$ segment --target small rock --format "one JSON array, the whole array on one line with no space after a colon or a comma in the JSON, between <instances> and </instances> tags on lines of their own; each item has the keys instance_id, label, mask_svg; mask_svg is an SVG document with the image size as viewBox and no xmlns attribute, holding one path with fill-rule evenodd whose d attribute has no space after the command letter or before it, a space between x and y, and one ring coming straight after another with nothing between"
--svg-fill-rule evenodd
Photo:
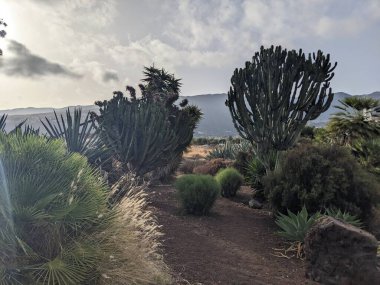
<instances>
[{"instance_id":1,"label":"small rock","mask_svg":"<svg viewBox=\"0 0 380 285\"><path fill-rule=\"evenodd\" d=\"M263 206L264 205L255 199L251 199L249 202L249 207L256 209L261 209Z\"/></svg>"}]
</instances>

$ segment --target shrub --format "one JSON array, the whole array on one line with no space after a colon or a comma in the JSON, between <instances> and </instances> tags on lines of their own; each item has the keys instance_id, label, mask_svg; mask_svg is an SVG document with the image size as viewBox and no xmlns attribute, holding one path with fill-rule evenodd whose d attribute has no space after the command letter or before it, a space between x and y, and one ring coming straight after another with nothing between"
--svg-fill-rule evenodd
<instances>
[{"instance_id":1,"label":"shrub","mask_svg":"<svg viewBox=\"0 0 380 285\"><path fill-rule=\"evenodd\" d=\"M83 284L87 282L95 282L100 273L97 267L107 251L112 249L107 247L108 241L107 237L95 238L112 223L114 213L107 207L107 189L98 176L88 164L86 158L78 154L68 155L63 142L58 140L50 141L43 137L14 135L0 135L0 157L1 161L0 206L2 210L0 218L0 280L9 280L9 284Z\"/></svg>"},{"instance_id":2,"label":"shrub","mask_svg":"<svg viewBox=\"0 0 380 285\"><path fill-rule=\"evenodd\" d=\"M266 174L266 170L264 166L257 157L255 157L250 161L248 163L246 169L246 179L252 188L261 193L264 188L262 182L262 177Z\"/></svg>"},{"instance_id":3,"label":"shrub","mask_svg":"<svg viewBox=\"0 0 380 285\"><path fill-rule=\"evenodd\" d=\"M219 158L220 159L213 159L209 161L205 161L202 165L197 166L193 169L193 173L196 174L212 175L213 176L221 169L229 167L231 164L232 166L232 161L230 161Z\"/></svg>"},{"instance_id":4,"label":"shrub","mask_svg":"<svg viewBox=\"0 0 380 285\"><path fill-rule=\"evenodd\" d=\"M178 191L179 198L182 204L183 208L188 214L203 215L208 214L216 199L220 191L220 187L213 177L209 175L197 175L192 174L188 175L185 175L178 178L175 184L175 186Z\"/></svg>"},{"instance_id":5,"label":"shrub","mask_svg":"<svg viewBox=\"0 0 380 285\"><path fill-rule=\"evenodd\" d=\"M230 168L223 169L219 171L215 177L216 181L220 184L221 190L221 195L224 197L234 197L244 181L244 177L235 169L230 167Z\"/></svg>"},{"instance_id":6,"label":"shrub","mask_svg":"<svg viewBox=\"0 0 380 285\"><path fill-rule=\"evenodd\" d=\"M7 284L75 285L86 284L162 284L168 278L165 265L159 260L160 256L156 256L159 232L152 216L143 210L145 203L145 197L139 188L129 191L120 208L116 209L109 206L108 201L109 191L98 174L89 165L86 158L77 153L69 154L62 140L49 140L43 137L16 134L14 135L0 135L0 210L0 284Z\"/></svg>"},{"instance_id":7,"label":"shrub","mask_svg":"<svg viewBox=\"0 0 380 285\"><path fill-rule=\"evenodd\" d=\"M178 170L183 173L186 174L192 174L195 167L202 165L205 162L201 160L189 159L183 159L180 165Z\"/></svg>"},{"instance_id":8,"label":"shrub","mask_svg":"<svg viewBox=\"0 0 380 285\"><path fill-rule=\"evenodd\" d=\"M279 169L271 173L263 179L266 193L273 208L283 213L288 209L293 212L299 212L304 204L311 213L315 213L326 208L334 208L346 211L363 219L367 218L371 215L372 202L371 200L374 193L378 190L378 186L356 161L347 149L337 146L320 145L302 144L289 151L282 160Z\"/></svg>"}]
</instances>

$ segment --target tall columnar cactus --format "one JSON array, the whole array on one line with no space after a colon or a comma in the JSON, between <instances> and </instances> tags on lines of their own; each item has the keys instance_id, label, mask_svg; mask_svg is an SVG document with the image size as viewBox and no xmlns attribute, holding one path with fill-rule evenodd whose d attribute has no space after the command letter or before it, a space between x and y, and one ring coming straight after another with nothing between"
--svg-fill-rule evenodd
<instances>
[{"instance_id":1,"label":"tall columnar cactus","mask_svg":"<svg viewBox=\"0 0 380 285\"><path fill-rule=\"evenodd\" d=\"M231 85L226 103L229 108L235 127L242 137L255 143L257 153L268 172L276 166L269 162L280 151L285 150L294 144L301 131L308 121L316 119L320 114L328 109L333 99L333 94L330 87L330 82L334 75L333 71L338 63L331 65L329 53L325 56L321 50L306 57L302 50L298 51L282 49L280 45L275 48L271 46L270 48L261 47L260 52L255 53L251 62L247 61L244 68L236 69L231 79Z\"/></svg>"},{"instance_id":2,"label":"tall columnar cactus","mask_svg":"<svg viewBox=\"0 0 380 285\"><path fill-rule=\"evenodd\" d=\"M172 129L168 120L167 112L162 106L139 100L134 97L130 100L123 96L122 92L115 92L114 96L111 100L102 102L95 102L100 108L100 115L96 117L98 124L98 128L100 138L118 161L121 162L124 168L135 172L140 176L168 163L170 161L172 152L177 144L177 138L175 133Z\"/></svg>"}]
</instances>

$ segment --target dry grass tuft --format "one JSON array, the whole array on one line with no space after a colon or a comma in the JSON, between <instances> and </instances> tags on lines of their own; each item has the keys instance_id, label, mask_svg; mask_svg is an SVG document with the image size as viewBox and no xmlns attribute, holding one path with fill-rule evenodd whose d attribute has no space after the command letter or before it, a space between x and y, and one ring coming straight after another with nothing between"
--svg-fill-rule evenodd
<instances>
[{"instance_id":1,"label":"dry grass tuft","mask_svg":"<svg viewBox=\"0 0 380 285\"><path fill-rule=\"evenodd\" d=\"M108 241L113 251L100 268L101 276L99 284L112 284L116 285L121 284L171 284L172 282L168 267L166 265L160 252L160 244L159 239L162 235L160 228L152 212L147 210L147 195L145 191L147 187L147 182L137 186L134 180L130 180L129 184L125 178L123 182L128 189L123 198L117 205L118 214L115 225L110 227L105 234L111 237ZM128 175L129 179L134 176ZM120 182L116 187L120 187Z\"/></svg>"}]
</instances>

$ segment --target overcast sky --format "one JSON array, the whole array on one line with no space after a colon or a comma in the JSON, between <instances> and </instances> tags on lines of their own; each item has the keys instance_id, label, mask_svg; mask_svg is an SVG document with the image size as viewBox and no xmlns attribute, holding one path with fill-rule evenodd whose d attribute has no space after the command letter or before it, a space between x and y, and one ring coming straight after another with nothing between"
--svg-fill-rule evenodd
<instances>
[{"instance_id":1,"label":"overcast sky","mask_svg":"<svg viewBox=\"0 0 380 285\"><path fill-rule=\"evenodd\" d=\"M61 107L71 105L90 105L95 101L110 98L114 90L124 90L125 85L137 85L142 77L143 66L154 64L158 67L163 67L183 80L182 95L191 95L227 92L234 68L243 66L262 45L281 45L290 49L303 49L306 53L320 49L331 56L338 64L332 86L334 91L342 91L354 94L363 94L380 90L380 0L218 0L214 1L198 0L0 0L0 17L8 23L6 39L0 39L4 55L0 59L0 109L23 107Z\"/></svg>"}]
</instances>

